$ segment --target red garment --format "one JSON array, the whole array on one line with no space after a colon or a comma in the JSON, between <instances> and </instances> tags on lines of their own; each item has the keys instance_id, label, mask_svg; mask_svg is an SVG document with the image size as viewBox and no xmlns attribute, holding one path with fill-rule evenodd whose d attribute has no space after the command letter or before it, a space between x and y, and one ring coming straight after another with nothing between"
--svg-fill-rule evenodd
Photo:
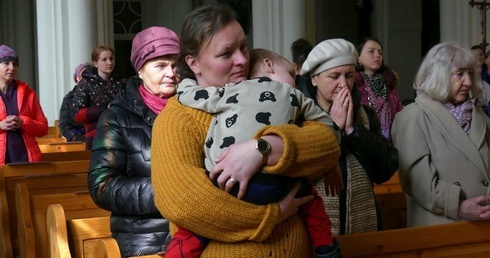
<instances>
[{"instance_id":1,"label":"red garment","mask_svg":"<svg viewBox=\"0 0 490 258\"><path fill-rule=\"evenodd\" d=\"M23 120L23 124L21 128L22 136L28 152L28 158L29 162L42 161L42 154L35 137L42 137L46 135L48 131L48 124L47 119L44 114L36 94L33 89L29 88L28 84L20 81L16 81L17 85L17 103L19 111L19 117ZM0 165L5 165L7 131L0 130ZM4 120L7 116L6 106L0 97L0 121Z\"/></svg>"},{"instance_id":2,"label":"red garment","mask_svg":"<svg viewBox=\"0 0 490 258\"><path fill-rule=\"evenodd\" d=\"M165 107L167 103L168 97L159 97L149 92L143 85L144 84L140 84L138 89L145 103L154 113L158 115Z\"/></svg>"},{"instance_id":3,"label":"red garment","mask_svg":"<svg viewBox=\"0 0 490 258\"><path fill-rule=\"evenodd\" d=\"M331 223L327 213L326 215L324 204L322 199L318 194L314 187L311 188L311 193L314 197L314 199L297 208L303 220L315 250L320 247L329 248L333 243L333 236L331 232ZM172 237L171 241L167 247L165 254L165 258L198 258L204 250L209 240L195 234L185 228L179 227Z\"/></svg>"},{"instance_id":4,"label":"red garment","mask_svg":"<svg viewBox=\"0 0 490 258\"><path fill-rule=\"evenodd\" d=\"M184 228L179 228L176 233L172 236L172 240L167 247L165 254L165 258L199 258L205 247L205 244L201 241L202 240L190 231Z\"/></svg>"},{"instance_id":5,"label":"red garment","mask_svg":"<svg viewBox=\"0 0 490 258\"><path fill-rule=\"evenodd\" d=\"M306 226L309 235L313 245L316 248L324 246L325 247L331 246L333 242L333 236L331 232L331 222L329 218L328 214L325 213L325 209L324 204L322 198L318 194L313 186L311 190L314 199L299 207L299 212Z\"/></svg>"}]
</instances>

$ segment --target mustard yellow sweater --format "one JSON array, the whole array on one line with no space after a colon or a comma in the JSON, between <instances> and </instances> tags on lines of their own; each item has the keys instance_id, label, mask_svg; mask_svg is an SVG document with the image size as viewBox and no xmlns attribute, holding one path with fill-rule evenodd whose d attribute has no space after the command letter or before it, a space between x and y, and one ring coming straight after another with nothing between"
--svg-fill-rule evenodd
<instances>
[{"instance_id":1,"label":"mustard yellow sweater","mask_svg":"<svg viewBox=\"0 0 490 258\"><path fill-rule=\"evenodd\" d=\"M166 108L157 118L153 126L151 156L152 182L155 194L155 203L160 211L171 223L171 231L175 232L177 224L211 240L201 257L312 257L312 248L306 231L299 214L295 214L282 223L275 225L279 212L279 204L255 205L244 202L215 187L204 172L204 157L203 146L212 116L202 111L182 106L174 97L168 101ZM264 135L275 134L280 135L284 142L284 153L277 165L264 168L267 172L296 177L318 177L337 162L340 152L334 133L328 126L314 122L306 122L301 128L294 125L268 126L257 132L256 137Z\"/></svg>"}]
</instances>

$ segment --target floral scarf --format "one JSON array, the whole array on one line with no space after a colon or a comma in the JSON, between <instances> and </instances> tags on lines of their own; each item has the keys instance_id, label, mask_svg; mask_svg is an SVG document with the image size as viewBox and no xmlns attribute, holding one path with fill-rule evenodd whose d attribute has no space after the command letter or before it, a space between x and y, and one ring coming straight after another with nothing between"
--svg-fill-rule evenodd
<instances>
[{"instance_id":1,"label":"floral scarf","mask_svg":"<svg viewBox=\"0 0 490 258\"><path fill-rule=\"evenodd\" d=\"M372 76L367 75L363 72L360 72L367 84L365 87L367 94L369 105L370 108L376 111L376 112L381 124L381 129L382 133L385 138L390 139L391 137L391 126L392 118L390 106L390 103L387 97L388 93L388 87L382 73L378 73Z\"/></svg>"},{"instance_id":2,"label":"floral scarf","mask_svg":"<svg viewBox=\"0 0 490 258\"><path fill-rule=\"evenodd\" d=\"M468 134L470 133L471 127L472 113L472 109L473 109L471 100L468 98L466 101L460 104L455 105L451 103L447 102L442 103L449 111L457 121L464 131Z\"/></svg>"},{"instance_id":3,"label":"floral scarf","mask_svg":"<svg viewBox=\"0 0 490 258\"><path fill-rule=\"evenodd\" d=\"M375 95L380 98L385 99L387 98L387 92L388 92L386 83L384 78L383 77L382 73L376 73L375 75L371 76L368 75L363 72L361 72L362 75L365 80Z\"/></svg>"}]
</instances>

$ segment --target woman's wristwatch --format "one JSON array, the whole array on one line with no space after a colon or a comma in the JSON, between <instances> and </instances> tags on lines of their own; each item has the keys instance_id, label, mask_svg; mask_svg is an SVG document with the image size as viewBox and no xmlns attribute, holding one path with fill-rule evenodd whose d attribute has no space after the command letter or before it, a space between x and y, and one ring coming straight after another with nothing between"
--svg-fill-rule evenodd
<instances>
[{"instance_id":1,"label":"woman's wristwatch","mask_svg":"<svg viewBox=\"0 0 490 258\"><path fill-rule=\"evenodd\" d=\"M271 151L271 144L262 138L258 138L257 141L256 145L256 149L263 155L262 158L262 160L263 164L267 164L268 158L269 155Z\"/></svg>"}]
</instances>

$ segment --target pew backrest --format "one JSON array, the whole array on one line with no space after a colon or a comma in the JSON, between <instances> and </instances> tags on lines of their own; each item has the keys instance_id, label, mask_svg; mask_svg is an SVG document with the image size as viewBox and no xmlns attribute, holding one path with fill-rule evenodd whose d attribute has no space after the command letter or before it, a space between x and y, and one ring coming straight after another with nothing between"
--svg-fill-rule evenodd
<instances>
[{"instance_id":1,"label":"pew backrest","mask_svg":"<svg viewBox=\"0 0 490 258\"><path fill-rule=\"evenodd\" d=\"M57 120L55 120L53 126L48 126L48 131L46 135L42 137L37 137L37 139L52 138L62 138L61 131L59 128L59 121Z\"/></svg>"},{"instance_id":2,"label":"pew backrest","mask_svg":"<svg viewBox=\"0 0 490 258\"><path fill-rule=\"evenodd\" d=\"M379 208L381 214L382 220L382 225L384 230L391 229L405 228L407 224L406 219L406 198L399 181L398 173L395 173L388 181L382 184L374 186L375 198Z\"/></svg>"},{"instance_id":3,"label":"pew backrest","mask_svg":"<svg viewBox=\"0 0 490 258\"><path fill-rule=\"evenodd\" d=\"M117 242L114 238L104 238L102 239L98 239L96 243L96 257L105 258L121 258L121 257L119 249Z\"/></svg>"},{"instance_id":4,"label":"pew backrest","mask_svg":"<svg viewBox=\"0 0 490 258\"><path fill-rule=\"evenodd\" d=\"M71 220L66 218L63 206L59 204L55 204L48 207L47 216L47 222L48 236L51 253L51 258L69 258L73 257L69 250L83 249L83 254L75 251L77 258L80 254L84 257L107 258L121 258L119 247L115 239L110 236L109 226L110 222L108 217L80 218ZM138 256L138 258L163 258L164 254L148 255ZM73 246L77 241L79 246Z\"/></svg>"},{"instance_id":5,"label":"pew backrest","mask_svg":"<svg viewBox=\"0 0 490 258\"><path fill-rule=\"evenodd\" d=\"M88 217L72 219L67 219L67 223L69 235L70 243L72 244L75 255L76 258L96 258L95 253L96 248L97 240L103 238L111 238L110 223L110 218L108 212L105 217Z\"/></svg>"},{"instance_id":6,"label":"pew backrest","mask_svg":"<svg viewBox=\"0 0 490 258\"><path fill-rule=\"evenodd\" d=\"M50 258L72 258L69 247L67 230L66 219L63 208L60 204L53 204L48 207L46 223L48 238L50 253L49 251Z\"/></svg>"},{"instance_id":7,"label":"pew backrest","mask_svg":"<svg viewBox=\"0 0 490 258\"><path fill-rule=\"evenodd\" d=\"M53 162L69 161L82 160L90 160L91 155L91 151L89 150L83 150L81 151L76 151L56 152L51 152L43 153L43 160Z\"/></svg>"},{"instance_id":8,"label":"pew backrest","mask_svg":"<svg viewBox=\"0 0 490 258\"><path fill-rule=\"evenodd\" d=\"M341 248L343 258L356 257L378 257L382 258L395 257L404 257L408 258L423 257L490 257L490 220L479 220L481 221L461 222L447 224L380 231L369 233L363 233L348 235L336 236Z\"/></svg>"},{"instance_id":9,"label":"pew backrest","mask_svg":"<svg viewBox=\"0 0 490 258\"><path fill-rule=\"evenodd\" d=\"M65 138L57 137L55 138L37 138L36 140L39 146L40 145L44 145L58 143L63 143L67 142L67 139Z\"/></svg>"},{"instance_id":10,"label":"pew backrest","mask_svg":"<svg viewBox=\"0 0 490 258\"><path fill-rule=\"evenodd\" d=\"M375 194L379 194L390 193L404 192L403 191L400 184L398 172L395 172L393 176L386 182L382 184L374 186L374 190Z\"/></svg>"},{"instance_id":11,"label":"pew backrest","mask_svg":"<svg viewBox=\"0 0 490 258\"><path fill-rule=\"evenodd\" d=\"M97 250L97 240L102 239L111 239L110 224L110 218L108 213L98 214L94 214L90 216L74 218L70 218L69 211L63 204L53 204L48 207L47 212L47 219L46 221L51 258L70 257L86 258L101 257L96 254ZM120 255L112 257L121 257L116 242L116 250L115 254ZM100 215L98 218L96 215Z\"/></svg>"},{"instance_id":12,"label":"pew backrest","mask_svg":"<svg viewBox=\"0 0 490 258\"><path fill-rule=\"evenodd\" d=\"M46 227L46 222L48 207L54 204L58 204L63 206L65 219L72 221L76 221L81 218L84 218L84 223L75 227L71 227L71 233L75 236L82 235L82 229L91 232L102 232L110 236L109 219L109 212L100 208L95 204L87 191L70 193L52 194L39 194L41 195L31 194L26 183L19 183L16 188L16 201L20 249L21 257L48 257L49 252L48 243L48 231ZM86 223L94 217L103 217L106 223L100 223L107 227L101 228L95 228L100 224L95 223L91 224ZM74 257L83 257L83 245L80 245L74 237L74 252L81 254Z\"/></svg>"},{"instance_id":13,"label":"pew backrest","mask_svg":"<svg viewBox=\"0 0 490 258\"><path fill-rule=\"evenodd\" d=\"M0 238L0 257L11 257L18 256L19 252L19 244L15 200L15 188L18 183L26 183L31 190L33 194L40 194L61 193L83 191L87 191L87 173L89 162L87 159L80 161L30 163L11 165L7 165L0 167L0 207L1 211L0 216L0 229L1 233Z\"/></svg>"},{"instance_id":14,"label":"pew backrest","mask_svg":"<svg viewBox=\"0 0 490 258\"><path fill-rule=\"evenodd\" d=\"M86 150L86 146L85 142L58 142L60 143L40 144L39 147L42 153L58 152L62 152L81 151Z\"/></svg>"}]
</instances>

